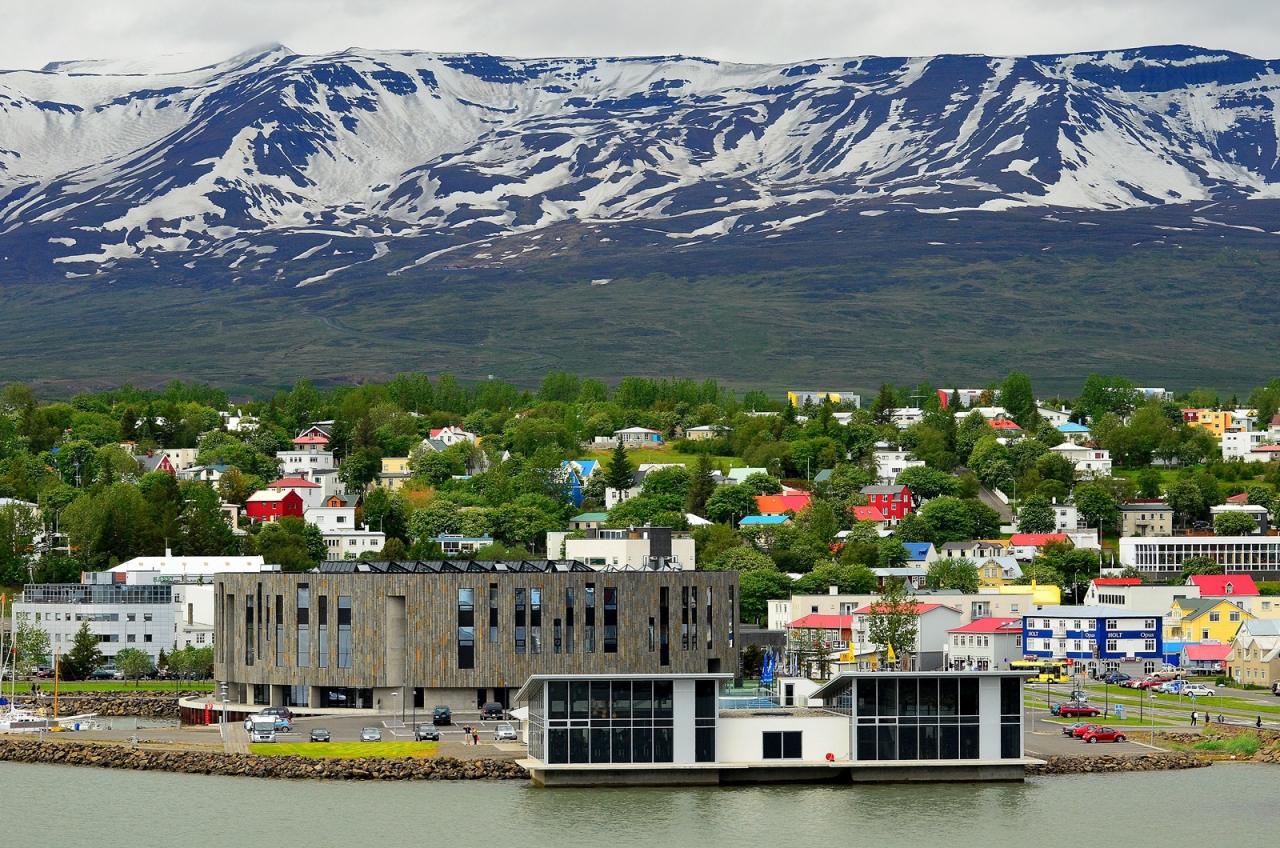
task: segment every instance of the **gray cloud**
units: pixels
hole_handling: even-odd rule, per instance
[[[1273,59],[1280,53],[1280,4],[1272,0],[925,0],[54,0],[48,3],[5,1],[5,28],[0,34],[0,63],[9,68],[38,67],[55,60],[87,58],[145,58],[186,53],[168,63],[189,65],[224,58],[259,44],[278,41],[301,53],[331,52],[351,47],[445,51],[479,51],[516,56],[682,54],[745,62],[779,62],[820,57],[866,55],[930,55],[939,53],[1036,54],[1185,42]]]

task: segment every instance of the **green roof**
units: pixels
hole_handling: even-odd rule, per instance
[[[608,512],[592,512],[581,514],[570,519],[572,522],[589,522],[587,521],[599,522],[608,520]]]

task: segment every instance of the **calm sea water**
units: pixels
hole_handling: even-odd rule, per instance
[[[1161,845],[1269,845],[1277,822],[1274,787],[1280,770],[1266,765],[1219,765],[1198,770],[1125,775],[1038,778],[1021,785],[936,785],[865,787],[758,787],[711,789],[540,789],[521,782],[394,783],[296,782],[0,763],[0,832],[6,845],[164,846],[233,845],[239,848],[296,846],[483,846],[489,848],[588,846],[607,848],[756,844],[811,846],[970,846],[1024,848],[1030,844],[1124,846],[1143,844],[1124,824],[1161,822]],[[1204,811],[1195,838],[1181,812]]]

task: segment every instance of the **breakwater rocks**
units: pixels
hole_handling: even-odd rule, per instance
[[[179,699],[185,697],[196,697],[207,693],[186,691],[171,692],[138,691],[134,692],[115,692],[71,693],[58,696],[58,713],[63,716],[86,714],[90,713],[102,716],[134,716],[177,719],[179,715]],[[51,696],[19,704],[52,713],[53,701]]]
[[[1212,765],[1210,759],[1183,752],[1161,752],[1149,754],[1132,756],[1101,755],[1097,756],[1050,756],[1043,765],[1027,765],[1026,776],[1039,776],[1179,770],[1198,768]]]
[[[527,780],[528,773],[514,762],[485,759],[471,761],[448,758],[376,758],[338,759],[157,750],[107,744],[0,739],[0,761],[85,766],[192,774],[290,779],[366,780]]]

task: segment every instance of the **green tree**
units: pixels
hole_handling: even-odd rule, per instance
[[[769,557],[747,546],[741,546],[725,550],[708,566],[706,570],[726,571],[730,570],[742,572],[756,571],[761,570],[774,572],[778,570],[773,560]]]
[[[974,562],[966,558],[940,558],[929,566],[926,581],[929,589],[957,590],[967,594],[973,594],[977,592],[979,584],[978,568]]]
[[[958,480],[953,475],[925,466],[918,466],[905,469],[898,475],[897,484],[907,486],[915,499],[926,500],[943,496],[956,496],[959,486]]]
[[[1138,489],[1139,497],[1150,499],[1158,498],[1162,495],[1163,479],[1159,471],[1150,467],[1141,469],[1134,479]]]
[[[769,474],[758,472],[746,476],[740,485],[749,489],[756,495],[776,495],[781,493],[783,489],[779,481]]]
[[[1038,416],[1037,408],[1030,378],[1025,373],[1013,372],[1003,382],[1001,388],[1001,404],[1018,425],[1025,429],[1031,429]]]
[[[1224,573],[1224,568],[1220,563],[1208,556],[1195,556],[1186,558],[1182,561],[1179,582],[1184,584],[1190,576],[1204,575],[1219,575]]]
[[[875,423],[879,425],[891,424],[897,407],[897,394],[892,384],[882,384],[872,407],[872,416]]]
[[[327,557],[327,547],[319,529],[300,518],[287,516],[277,521],[263,525],[256,536],[251,536],[256,552],[264,557],[265,562],[279,564],[284,571],[293,572],[304,571],[316,566]]]
[[[65,680],[80,680],[86,678],[103,664],[104,659],[99,647],[98,637],[90,631],[88,623],[84,622],[73,637],[72,648],[60,656],[59,675]]]
[[[125,680],[134,680],[136,685],[138,680],[153,673],[154,669],[154,664],[149,654],[136,648],[122,648],[115,656],[114,661],[117,669],[124,674]]]
[[[1088,526],[1099,527],[1104,531],[1113,530],[1117,527],[1119,519],[1119,502],[1111,490],[1106,486],[1097,482],[1078,485],[1073,494],[1073,501]]]
[[[909,553],[901,542],[891,537],[889,538],[881,539],[877,545],[877,566],[881,568],[903,567],[909,559]]]
[[[691,483],[691,476],[688,470],[682,466],[674,466],[655,470],[646,475],[642,483],[642,493],[646,495],[670,495],[680,498],[683,502]]]
[[[915,649],[919,621],[915,601],[909,597],[903,581],[888,578],[878,600],[873,604],[867,617],[868,640],[876,645],[881,664],[887,666],[889,662],[888,656],[890,649],[895,653],[897,662],[904,668],[908,666],[907,655]]]
[[[1256,535],[1260,532],[1258,525],[1252,516],[1247,513],[1239,511],[1217,513],[1213,520],[1214,531],[1217,536],[1241,536]]]
[[[742,545],[742,539],[738,532],[727,525],[715,523],[694,527],[691,534],[695,543],[695,559],[704,569],[708,563],[714,563],[720,554],[728,550]]]
[[[840,594],[869,594],[874,592],[878,582],[874,573],[868,568],[859,564],[824,563],[815,567],[796,582],[794,587],[796,592],[807,594],[826,594],[831,586],[837,586]]]
[[[758,513],[755,490],[742,484],[734,485],[720,485],[709,498],[706,505],[706,518],[721,523],[740,520],[746,516]]]
[[[1201,490],[1191,479],[1183,477],[1166,488],[1166,501],[1184,526],[1206,512],[1206,508]]]
[[[609,461],[604,468],[606,488],[624,492],[632,487],[635,468],[630,459],[626,447],[619,443],[613,451]]]
[[[364,498],[361,511],[362,520],[369,529],[376,529],[384,533],[387,538],[396,538],[407,542],[409,535],[407,524],[407,508],[403,494],[399,492],[391,492],[382,488],[373,488]]]
[[[1034,495],[1022,501],[1018,511],[1018,530],[1022,533],[1052,533],[1056,528],[1056,515],[1052,505],[1048,499],[1038,495]]]
[[[1040,585],[1053,585],[1061,588],[1065,587],[1066,581],[1061,572],[1045,562],[1043,558],[1039,557],[1023,567],[1023,572],[1021,577],[1013,581],[1015,585],[1029,585],[1033,583]]]
[[[713,466],[709,453],[703,453],[699,456],[687,488],[684,507],[686,512],[705,517],[706,503],[715,490],[716,485],[712,477]]]
[[[790,578],[774,569],[757,569],[741,573],[739,584],[739,615],[742,622],[758,623],[767,616],[769,600],[791,598],[792,586]]]
[[[15,625],[13,633],[13,658],[16,670],[20,674],[30,677],[37,669],[50,666],[50,642],[48,633],[30,623],[30,613],[14,613]]]
[[[35,510],[18,503],[0,505],[0,585],[19,585],[28,581],[28,567],[34,554],[34,542],[41,529],[39,518]]]

